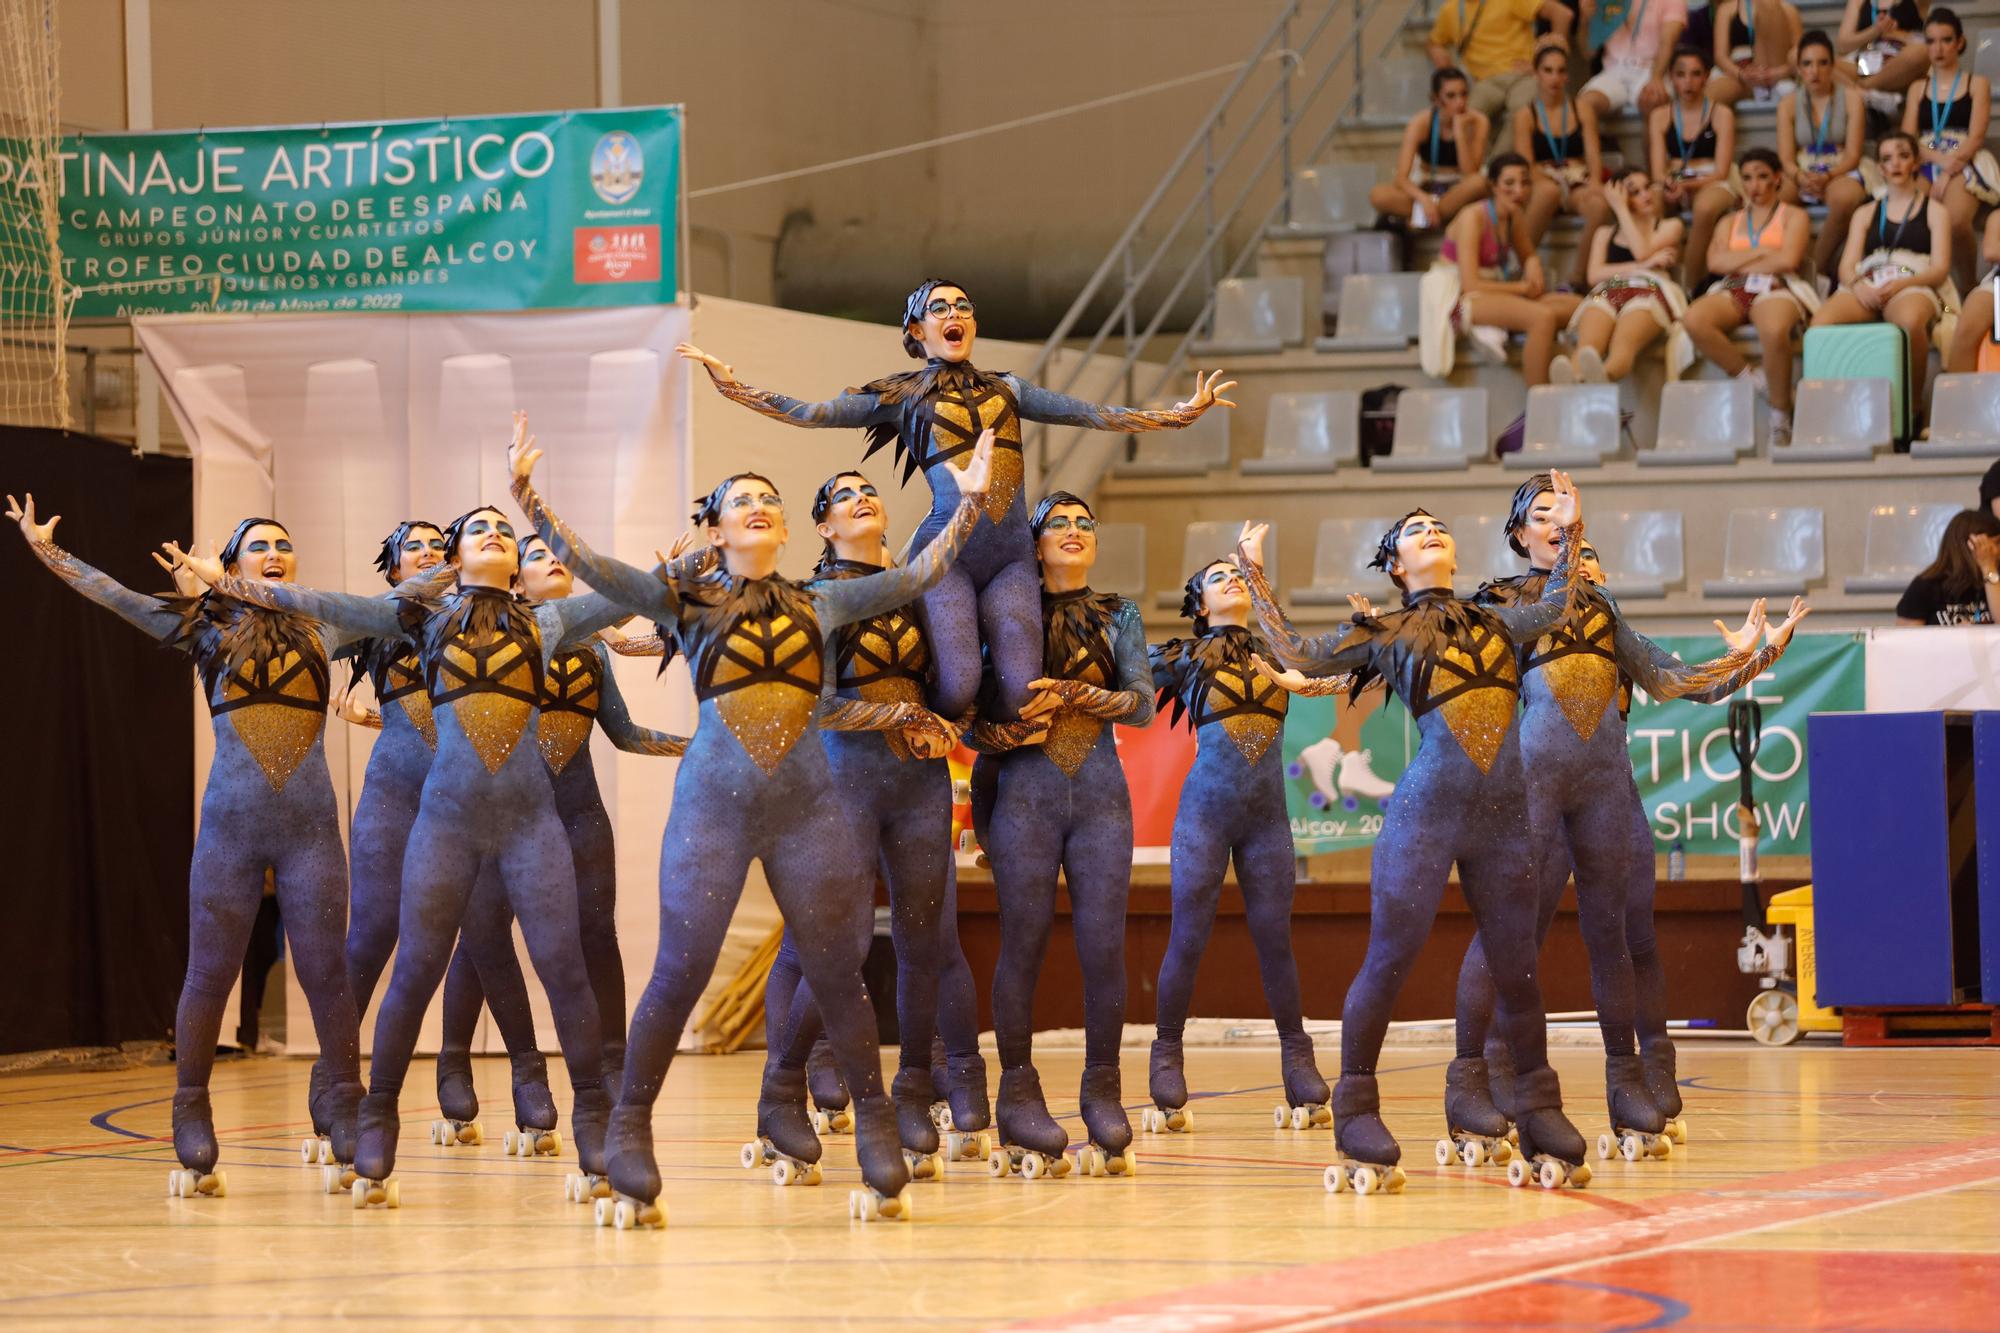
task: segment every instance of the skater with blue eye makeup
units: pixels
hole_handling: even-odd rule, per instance
[[[1252,605],[1246,583],[1233,561],[1218,559],[1188,578],[1180,614],[1192,621],[1197,638],[1154,645],[1149,652],[1160,707],[1173,703],[1173,722],[1185,719],[1198,738],[1196,760],[1181,789],[1171,849],[1173,924],[1157,986],[1157,1035],[1151,1049],[1149,1089],[1154,1105],[1141,1115],[1146,1130],[1193,1128],[1182,1062],[1182,1037],[1197,968],[1208,943],[1224,878],[1232,856],[1269,1008],[1279,1033],[1285,1102],[1273,1115],[1278,1126],[1330,1125],[1329,1089],[1315,1066],[1312,1040],[1304,1030],[1290,928],[1296,867],[1279,747],[1289,694],[1256,671],[1251,657],[1269,649],[1249,627]]]
[[[7,506],[36,557],[76,592],[195,661],[208,700],[215,744],[189,876],[189,960],[175,1020],[176,1087],[172,1100],[172,1135],[179,1168],[169,1174],[172,1197],[224,1196],[228,1190],[213,1127],[209,1082],[226,1001],[240,970],[268,872],[273,876],[295,971],[310,1006],[325,1074],[309,1095],[311,1117],[330,1134],[329,1182],[354,1155],[359,1083],[358,1025],[342,948],[346,919],[346,862],[323,740],[331,656],[345,640],[307,620],[203,584],[230,573],[230,583],[268,588],[295,578],[297,562],[290,534],[272,518],[250,518],[240,522],[218,557],[199,562],[213,578],[197,581],[194,559],[171,542],[154,559],[173,574],[181,595],[155,597],[132,591],[53,543],[59,515],[38,523],[32,494]]]
[[[1138,608],[1125,597],[1091,592],[1087,580],[1097,554],[1096,520],[1089,506],[1074,494],[1056,490],[1038,504],[1029,523],[1042,576],[1043,670],[1019,721],[975,722],[968,741],[980,754],[971,776],[975,826],[991,859],[1002,934],[991,999],[1002,1071],[995,1114],[1000,1145],[988,1161],[996,1176],[1017,1170],[1030,1178],[1067,1173],[1067,1132],[1050,1116],[1032,1056],[1033,998],[1053,922],[1058,873],[1067,885],[1084,991],[1086,1050],[1078,1101],[1089,1140],[1076,1157],[1091,1175],[1132,1174],[1131,1128],[1122,1105],[1118,1055],[1125,1001],[1124,936],[1132,857],[1132,816],[1128,790],[1113,738],[1112,723],[1143,727],[1154,715],[1154,692]]]
[[[694,515],[706,546],[649,572],[593,551],[548,508],[529,481],[540,452],[519,428],[510,454],[514,496],[559,557],[623,608],[667,628],[690,662],[700,709],[698,727],[678,772],[662,845],[660,939],[653,974],[633,1014],[623,1088],[612,1119],[606,1155],[614,1198],[597,1200],[599,1225],[664,1226],[650,1120],[681,1033],[713,969],[752,859],[762,862],[853,1099],[857,1156],[866,1187],[849,1195],[851,1218],[909,1217],[908,1172],[894,1111],[883,1088],[874,1023],[861,977],[872,913],[874,865],[862,863],[847,808],[815,731],[823,683],[823,635],[902,608],[943,576],[978,520],[991,467],[992,438],[983,434],[960,476],[966,490],[948,528],[907,566],[801,586],[775,574],[787,531],[783,500],[765,478],[745,473],[724,480],[704,500]]]

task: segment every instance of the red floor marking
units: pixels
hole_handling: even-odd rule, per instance
[[[2000,1179],[2000,1143],[1969,1139],[1957,1144],[1813,1167],[1665,1197],[1634,1205],[1632,1215],[1608,1217],[1601,1212],[1444,1239],[1320,1264],[1289,1268],[1021,1322],[1017,1329],[1229,1333],[1276,1333],[1371,1317],[1589,1268],[1626,1255],[1649,1254]],[[1401,1199],[1341,1197],[1334,1204],[1365,1215],[1381,1209],[1390,1221]]]
[[[1371,1321],[1387,1327],[1532,1327],[1536,1326],[1639,1327],[1652,1317],[1675,1329],[1754,1328],[1780,1333],[1827,1328],[1899,1331],[1918,1327],[1929,1333],[1970,1333],[1992,1329],[2000,1295],[2000,1255],[1982,1254],[1684,1250],[1588,1267],[1547,1283],[1534,1281],[1467,1299],[1450,1298]]]

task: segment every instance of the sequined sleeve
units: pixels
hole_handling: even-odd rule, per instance
[[[824,580],[809,588],[823,633],[909,604],[944,577],[972,532],[983,510],[976,497],[961,498],[949,525],[921,550],[911,563],[856,578]]]
[[[1784,648],[1768,645],[1755,649],[1733,650],[1707,662],[1688,664],[1674,657],[1649,638],[1628,626],[1620,617],[1614,633],[1614,651],[1619,667],[1654,700],[1684,698],[1697,703],[1712,704],[1721,702],[1768,669],[1783,655]]]
[[[636,724],[632,719],[603,644],[596,646],[600,663],[599,694],[597,722],[617,749],[631,753],[675,757],[683,755],[688,745],[687,738],[662,732]]]
[[[1001,754],[1020,747],[1026,743],[1028,737],[1045,728],[1047,720],[991,721],[978,718],[963,734],[964,743],[976,752],[984,754]]]
[[[849,390],[830,400],[809,402],[737,382],[725,383],[710,370],[711,381],[723,396],[764,416],[804,428],[860,428],[888,418],[895,408],[883,404],[878,394]]]
[[[1200,417],[1202,412],[1192,408],[1145,409],[1094,404],[1008,376],[1007,380],[1015,392],[1020,416],[1028,420],[1054,425],[1079,427],[1124,433],[1140,433],[1185,427]]]
[[[30,549],[48,568],[80,595],[105,608],[160,642],[169,642],[179,634],[182,622],[181,616],[164,606],[157,598],[131,590],[110,576],[84,562],[53,542],[30,541]]]
[[[641,657],[657,657],[665,655],[665,641],[657,631],[648,635],[623,637],[608,644],[612,651],[622,656]]]
[[[1496,604],[1486,608],[1503,624],[1511,641],[1517,645],[1534,641],[1563,621],[1574,609],[1571,596],[1571,557],[1583,540],[1583,526],[1580,521],[1561,530],[1558,542],[1558,558],[1546,578],[1541,596],[1537,601],[1504,606]]]
[[[261,607],[304,615],[322,627],[322,640],[329,652],[349,641],[372,638],[406,641],[408,636],[399,615],[399,602],[388,597],[370,597],[312,589],[295,583],[273,583],[226,574],[215,586],[215,592]]]
[[[1153,677],[1137,605],[1125,600],[1118,611],[1113,644],[1119,679],[1117,689],[1109,689],[1078,682],[1063,682],[1066,705],[1088,715],[1134,727],[1148,726],[1155,712]]]
[[[1243,571],[1264,636],[1281,664],[1314,675],[1340,674],[1366,664],[1372,650],[1369,643],[1348,645],[1344,642],[1352,632],[1351,624],[1328,634],[1301,636],[1281,608],[1261,566],[1239,545],[1236,555],[1237,568]]]
[[[516,476],[511,487],[514,498],[549,548],[590,586],[620,610],[646,616],[658,622],[672,623],[678,620],[679,598],[673,584],[650,572],[594,551],[548,508],[529,480]],[[614,616],[593,627],[593,631],[618,618]]]
[[[617,601],[602,593],[590,592],[539,604],[537,616],[542,620],[544,651],[549,655],[594,637],[598,631],[627,618],[629,614]]]

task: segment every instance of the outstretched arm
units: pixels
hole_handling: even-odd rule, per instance
[[[1025,419],[1050,424],[1129,433],[1181,428],[1192,423],[1214,404],[1234,408],[1235,404],[1223,396],[1235,386],[1236,381],[1220,382],[1221,370],[1197,375],[1196,395],[1167,409],[1144,409],[1094,404],[1023,381],[1011,375],[1006,377],[1014,390],[1020,415]]]
[[[1236,555],[1238,567],[1243,572],[1264,635],[1282,664],[1316,675],[1350,671],[1366,663],[1370,651],[1366,644],[1343,646],[1352,629],[1351,624],[1328,634],[1304,636],[1293,626],[1264,575],[1261,553],[1267,526],[1247,523],[1239,539]]]
[[[1718,704],[1766,671],[1783,656],[1796,625],[1810,612],[1803,598],[1794,598],[1786,620],[1779,626],[1768,625],[1763,598],[1754,603],[1741,630],[1731,633],[1720,621],[1716,623],[1730,649],[1724,656],[1702,663],[1684,664],[1644,635],[1630,628],[1620,617],[1616,629],[1614,649],[1620,668],[1654,699],[1684,698],[1701,704]],[[1756,647],[1760,633],[1768,640],[1762,648]]]
[[[806,428],[860,428],[888,419],[895,409],[881,402],[879,395],[850,390],[823,402],[809,402],[743,384],[736,378],[733,368],[689,343],[678,344],[676,350],[683,358],[703,365],[716,389],[730,400],[773,419]]]
[[[322,640],[330,654],[348,641],[370,638],[407,640],[408,634],[400,619],[398,603],[392,599],[317,590],[291,583],[272,583],[225,574],[212,583],[217,593],[269,609],[299,613],[322,626]]]
[[[911,563],[858,578],[823,580],[809,590],[823,632],[907,605],[943,578],[977,524],[990,478],[994,434],[990,427],[980,435],[971,461],[958,477],[962,497],[949,525],[919,553]]]
[[[632,753],[677,757],[686,751],[688,739],[638,725],[632,720],[603,644],[598,644],[596,649],[600,664],[599,699],[597,722],[617,749]]]
[[[679,601],[677,590],[658,575],[598,553],[580,539],[544,503],[525,474],[516,473],[511,492],[533,526],[559,558],[590,584],[611,612],[599,619],[594,615],[579,616],[578,624],[596,620],[585,633],[592,633],[627,614],[643,615],[660,622],[678,621]]]
[[[1552,471],[1550,475],[1556,501],[1548,516],[1560,533],[1557,559],[1546,580],[1541,598],[1534,603],[1505,606],[1494,605],[1488,608],[1504,626],[1511,642],[1518,644],[1532,642],[1560,623],[1570,609],[1571,578],[1573,555],[1583,536],[1579,493],[1566,472]]]
[[[9,495],[7,516],[17,521],[30,549],[41,562],[79,594],[105,608],[160,642],[169,642],[178,635],[182,618],[154,597],[131,590],[100,570],[95,569],[54,543],[53,534],[61,516],[53,516],[45,523],[36,522],[32,493],[19,501]]]

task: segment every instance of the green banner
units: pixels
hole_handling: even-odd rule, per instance
[[[1381,829],[1384,803],[1417,749],[1417,731],[1399,702],[1375,690],[1353,709],[1344,700],[1293,698],[1283,742],[1290,822],[1300,856],[1370,846]],[[1632,765],[1661,852],[1678,840],[1689,854],[1735,854],[1737,767],[1729,742],[1726,707],[1636,697],[1627,725]],[[1810,713],[1864,708],[1864,644],[1853,634],[1799,634],[1777,666],[1746,689],[1763,707],[1762,745],[1754,768],[1765,854],[1809,854],[1810,834],[1805,736]],[[1704,660],[1720,651],[1719,641],[1712,636],[1661,636],[1655,641],[1684,660]]]
[[[66,138],[52,170],[59,172],[62,267],[77,319],[191,312],[464,311],[570,308],[672,303],[678,296],[683,114],[678,106],[429,121],[85,136]],[[0,140],[0,209],[25,210],[40,169],[14,142]]]

